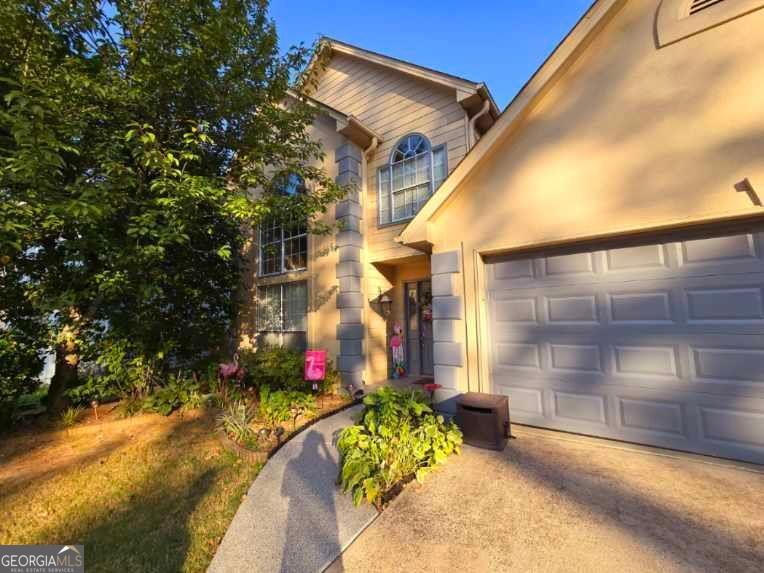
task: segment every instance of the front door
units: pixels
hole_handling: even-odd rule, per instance
[[[433,343],[432,320],[432,303],[431,284],[430,280],[406,283],[406,336],[408,356],[407,361],[409,373],[413,375],[433,375]]]

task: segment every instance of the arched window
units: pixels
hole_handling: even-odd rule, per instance
[[[378,174],[379,196],[379,220],[380,224],[404,221],[413,217],[447,176],[446,150],[445,144],[432,149],[428,139],[420,134],[414,133],[403,137],[392,151],[388,164],[380,168]]]

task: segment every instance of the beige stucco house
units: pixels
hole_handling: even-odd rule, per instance
[[[485,86],[330,40],[328,66],[318,71],[311,97],[324,109],[314,128],[328,152],[325,164],[341,182],[356,182],[358,191],[330,214],[345,225],[334,238],[305,239],[304,271],[270,267],[257,278],[259,298],[279,297],[282,328],[301,326],[307,346],[327,348],[348,381],[377,382],[390,376],[386,325],[401,324],[411,375],[432,375],[442,387],[436,397],[445,409],[460,392],[473,391],[508,394],[512,421],[677,449],[764,463],[764,213],[760,199],[764,181],[764,0],[597,0],[501,115]],[[387,324],[378,300],[386,294],[394,301]],[[294,319],[289,310],[303,295],[305,314]]]

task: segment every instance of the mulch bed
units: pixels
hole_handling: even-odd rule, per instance
[[[316,423],[326,418],[358,404],[361,403],[361,400],[352,400],[350,401],[341,403],[335,408],[330,407],[322,411],[318,415],[307,420],[293,431],[286,431],[280,439],[271,437],[268,438],[268,445],[264,448],[253,449],[246,447],[231,439],[221,427],[216,430],[216,434],[222,446],[227,450],[245,460],[256,463],[264,463],[293,438]]]

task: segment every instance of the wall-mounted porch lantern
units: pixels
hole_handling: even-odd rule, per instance
[[[392,312],[392,300],[390,296],[386,293],[382,294],[378,297],[378,301],[384,317],[387,319],[389,318]]]

